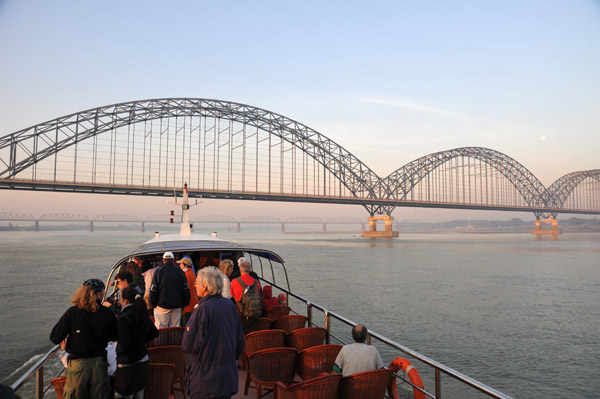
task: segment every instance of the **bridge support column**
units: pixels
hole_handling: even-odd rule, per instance
[[[535,220],[535,229],[531,233],[537,235],[546,234],[557,235],[562,233],[558,226],[558,222],[556,218],[552,217],[546,219],[539,219]],[[551,229],[544,229],[543,226],[547,224],[551,224]]]
[[[285,233],[285,227],[284,223],[281,223],[281,233]]]
[[[365,225],[363,222],[361,225],[361,232],[364,232],[365,230]]]
[[[39,232],[39,222],[37,219],[34,223],[34,232]]]
[[[241,231],[241,227],[239,221],[237,224],[237,232],[240,233]]]
[[[93,221],[90,221],[89,226],[89,232],[94,232],[94,228]]]
[[[326,223],[323,223],[323,227],[322,230],[323,232],[327,232],[326,225]]]
[[[395,237],[399,237],[399,232],[393,230],[393,216],[375,216],[373,217],[369,217],[369,231],[364,231],[362,234],[363,237],[373,237],[371,238],[379,237],[388,238]],[[377,231],[377,220],[383,220],[385,224],[385,228],[384,231]]]
[[[141,225],[141,232],[144,233],[145,233],[145,222],[142,222]]]

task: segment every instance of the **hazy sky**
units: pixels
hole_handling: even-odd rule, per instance
[[[382,176],[419,157],[434,152],[465,146],[486,146],[507,154],[523,164],[547,186],[567,172],[600,168],[600,1],[563,0],[332,2],[233,1],[225,2],[187,1],[64,1],[0,0],[0,136],[56,117],[112,103],[163,97],[202,97],[241,102],[276,112],[305,124],[336,141]],[[105,213],[157,214],[163,212],[163,199],[0,192],[2,210],[34,214],[71,211],[95,215]],[[317,214],[367,216],[363,208],[307,205],[270,205],[231,201],[207,201],[202,212],[211,214],[256,215],[269,213],[303,215]],[[480,212],[428,211],[407,208],[394,211],[396,218],[448,219],[456,216],[479,217]],[[508,214],[491,214],[496,218],[507,218]]]

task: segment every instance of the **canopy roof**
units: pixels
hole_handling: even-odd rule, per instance
[[[242,251],[264,258],[281,263],[283,263],[283,259],[278,255],[273,252],[255,247],[251,247],[205,235],[195,234],[188,236],[177,234],[159,236],[151,239],[129,253],[124,259],[133,257],[139,255],[150,255],[161,254],[168,251],[173,252],[223,251]]]

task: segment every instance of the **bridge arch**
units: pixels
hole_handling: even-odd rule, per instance
[[[399,168],[384,179],[388,185],[388,198],[400,200],[413,200],[416,193],[415,189],[420,184],[426,186],[419,194],[426,197],[419,200],[435,202],[454,202],[466,204],[489,204],[519,206],[544,207],[548,201],[544,185],[524,166],[512,158],[495,150],[479,147],[462,147],[423,156]],[[505,182],[492,181],[500,177],[505,178]],[[485,192],[483,191],[485,178]]]
[[[569,208],[576,209],[586,209],[594,211],[600,211],[600,169],[594,169],[585,171],[578,171],[567,174],[558,179],[547,188],[547,196],[549,200],[548,205],[557,208],[563,208],[568,201],[572,202],[572,204],[568,204]],[[590,187],[583,187],[587,184]]]
[[[226,188],[232,191],[247,190],[244,180],[248,161],[256,159],[256,182],[259,174],[259,144],[266,146],[269,154],[267,191],[271,192],[274,185],[271,180],[280,179],[282,188],[284,184],[284,165],[290,166],[285,179],[290,179],[293,187],[298,186],[294,176],[302,173],[315,175],[313,192],[349,190],[352,196],[362,198],[376,198],[380,193],[376,192],[381,185],[380,179],[371,169],[343,147],[307,126],[281,115],[259,108],[237,103],[217,100],[192,98],[167,98],[128,102],[95,108],[68,115],[21,130],[0,138],[0,178],[9,179],[28,175],[30,170],[33,181],[43,170],[36,167],[41,161],[50,161],[47,169],[53,169],[52,175],[46,176],[46,180],[80,182],[82,173],[89,174],[88,182],[93,184],[100,180],[109,184],[179,186],[186,180],[192,180],[192,158],[205,163],[202,170],[212,170],[213,187],[223,179],[219,171],[230,176]],[[228,150],[223,160],[214,156],[209,160],[212,164],[206,164],[207,157],[195,152],[223,151]],[[64,172],[59,168],[58,153],[68,154]],[[242,174],[240,184],[232,184],[231,176],[233,169]],[[151,137],[141,141],[138,126],[143,126],[143,137]],[[99,136],[106,137],[107,144],[99,144]],[[128,131],[119,136],[115,134],[120,128]],[[316,163],[309,169],[308,157]],[[86,156],[85,167],[81,167],[81,158]],[[302,187],[307,195],[311,194],[309,187]],[[103,157],[110,158],[107,165],[103,163]],[[257,144],[251,149],[246,141]],[[158,157],[158,166],[151,161]],[[197,139],[202,133],[205,140]],[[69,173],[70,162],[73,166]]]
[[[297,224],[322,224],[323,220],[322,219],[317,217],[303,216],[299,216],[295,217],[291,217],[284,220],[284,223]]]
[[[235,224],[239,221],[233,217],[224,215],[205,215],[203,216],[198,216],[193,218],[194,223],[202,223],[211,224],[215,223],[217,224],[224,223]]]
[[[36,218],[30,214],[21,213],[17,212],[0,212],[0,220],[5,221],[35,221],[38,219]]]
[[[342,224],[362,224],[366,222],[367,221],[354,217],[332,217],[328,218],[325,222],[327,223]]]
[[[248,217],[244,217],[238,222],[243,223],[248,223],[269,224],[278,224],[282,223],[282,220],[277,217],[269,216],[250,216]]]
[[[92,221],[97,222],[114,222],[121,223],[134,222],[138,222],[143,221],[138,217],[133,215],[123,214],[106,214],[104,215],[99,215],[93,218]]]
[[[45,214],[39,217],[37,221],[59,221],[80,222],[88,222],[92,220],[87,216],[79,214],[65,213],[54,213],[52,214]]]

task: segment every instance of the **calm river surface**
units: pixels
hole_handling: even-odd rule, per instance
[[[359,322],[399,343],[514,397],[523,398],[598,398],[600,393],[600,234],[562,234],[557,242],[547,239],[539,241],[529,234],[412,234],[389,240],[364,239],[357,235],[253,233],[224,232],[218,235],[222,238],[272,249],[285,259],[293,291],[353,321]],[[94,277],[105,280],[112,263],[150,237],[152,233],[99,231],[47,232],[0,232],[0,252],[2,260],[0,331],[0,381],[11,382],[16,378],[11,373],[50,348],[49,331],[70,304],[69,298],[85,279]],[[457,397],[454,386],[445,376],[442,387],[447,397]],[[426,367],[416,364],[424,376],[426,388],[434,391]],[[380,347],[385,363],[398,355]]]

